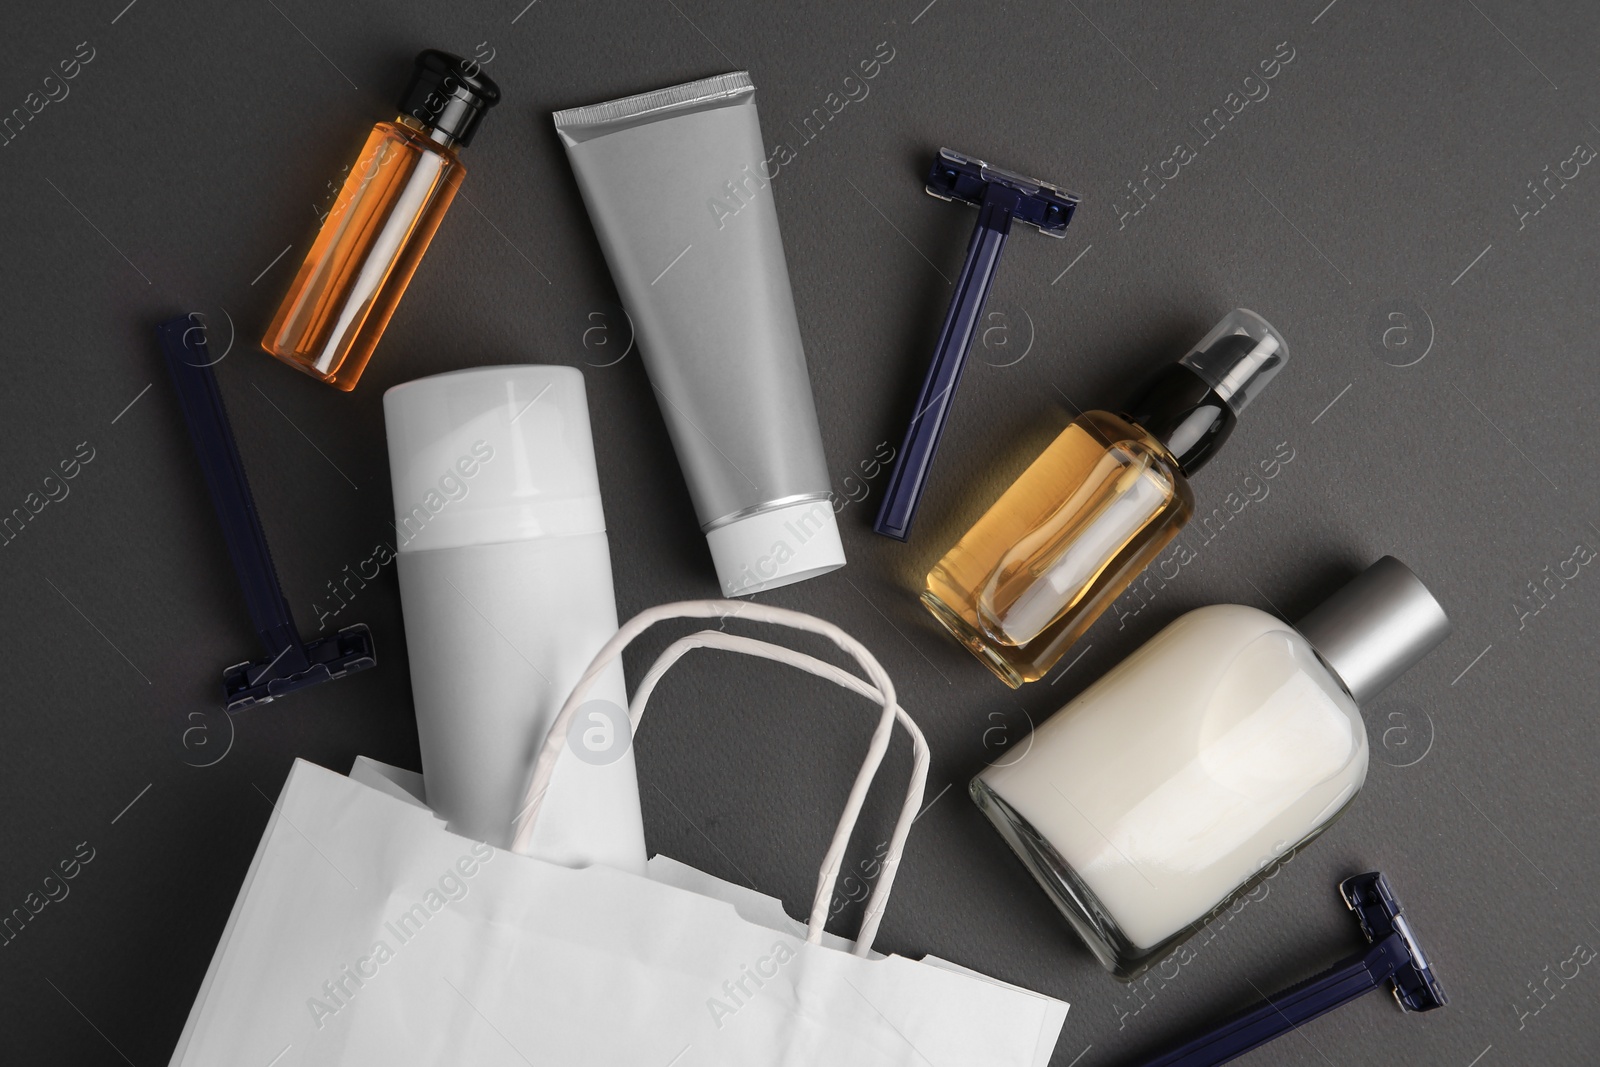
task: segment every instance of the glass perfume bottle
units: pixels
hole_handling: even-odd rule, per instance
[[[1450,632],[1449,619],[1423,583],[1397,559],[1382,557],[1293,627],[1264,611],[1237,605],[1213,605],[1184,614],[1035,730],[1025,758],[989,767],[971,782],[970,794],[1097,957],[1119,977],[1131,978],[1155,962],[1278,864],[1316,837],[1344,811],[1365,779],[1369,748],[1359,707],[1430,651]]]
[[[476,63],[435,49],[420,52],[397,119],[376,123],[260,343],[269,354],[345,392],[354,388],[465,174],[456,149],[468,144],[487,110],[499,101],[499,88]]]
[[[1230,313],[1183,358],[1160,371],[1120,414],[1090,410],[1074,420],[928,573],[921,599],[935,617],[1010,687],[1039,679],[1176,535],[1193,513],[1194,497],[1187,480],[1230,435],[1239,414],[1281,368],[1289,356],[1283,337],[1259,315],[1241,308]]]

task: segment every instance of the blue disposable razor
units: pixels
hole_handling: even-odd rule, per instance
[[[1009,172],[942,147],[927,177],[925,191],[938,198],[978,206],[979,214],[941,331],[874,524],[875,532],[903,541],[908,539],[910,527],[927,482],[935,454],[1013,222],[1026,223],[1053,237],[1062,238],[1079,201],[1077,197],[1050,184]]]
[[[1448,1000],[1402,912],[1402,907],[1381,873],[1371,872],[1346,879],[1340,886],[1341,895],[1358,920],[1370,947],[1316,976],[1276,994],[1234,1016],[1209,1033],[1144,1063],[1142,1067],[1214,1067],[1229,1061],[1371,991],[1391,982],[1396,1001],[1406,1012],[1423,1012],[1444,1006]]]
[[[264,646],[265,658],[229,666],[223,673],[224,706],[229,713],[376,665],[372,639],[366,624],[356,624],[310,642],[303,642],[296,628],[274,566],[208,354],[204,328],[197,316],[182,316],[160,324],[158,332],[166,362],[252,621]]]

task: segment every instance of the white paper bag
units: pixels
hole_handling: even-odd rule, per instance
[[[673,644],[645,677],[629,711],[635,724],[662,671],[692,647],[712,647],[775,658],[837,681],[882,704],[880,724],[823,867],[809,928],[788,919],[776,901],[658,856],[646,877],[598,866],[576,871],[458,837],[412,800],[297,760],[277,803],[178,1046],[172,1064],[373,1067],[409,1064],[799,1067],[803,1065],[1044,1067],[1064,1021],[1067,1005],[935,960],[872,955],[870,946],[909,826],[921,802],[928,755],[919,732],[896,703],[888,678],[864,648],[822,620],[762,605],[709,601],[654,608],[624,626],[575,688],[551,734],[562,738],[591,681],[633,636],[661,617],[733,614],[824,633],[860,661],[870,682],[791,650],[712,630]],[[850,830],[897,718],[911,732],[916,749],[915,774],[856,945],[821,931]],[[536,767],[520,831],[531,833],[541,791],[563,743],[554,741]]]

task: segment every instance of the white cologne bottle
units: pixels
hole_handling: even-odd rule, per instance
[[[1183,615],[1036,729],[1025,755],[988,768],[972,781],[971,795],[1104,965],[1121,977],[1131,977],[1160,959],[1260,876],[1321,833],[1349,804],[1365,779],[1369,749],[1359,706],[1441,642],[1451,628],[1442,608],[1411,571],[1392,557],[1383,557],[1293,627],[1264,611],[1237,605],[1207,606]]]

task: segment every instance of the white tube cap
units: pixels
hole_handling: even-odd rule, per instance
[[[831,500],[821,497],[741,517],[710,530],[706,536],[724,596],[744,596],[802,581],[841,568],[846,562]]]

